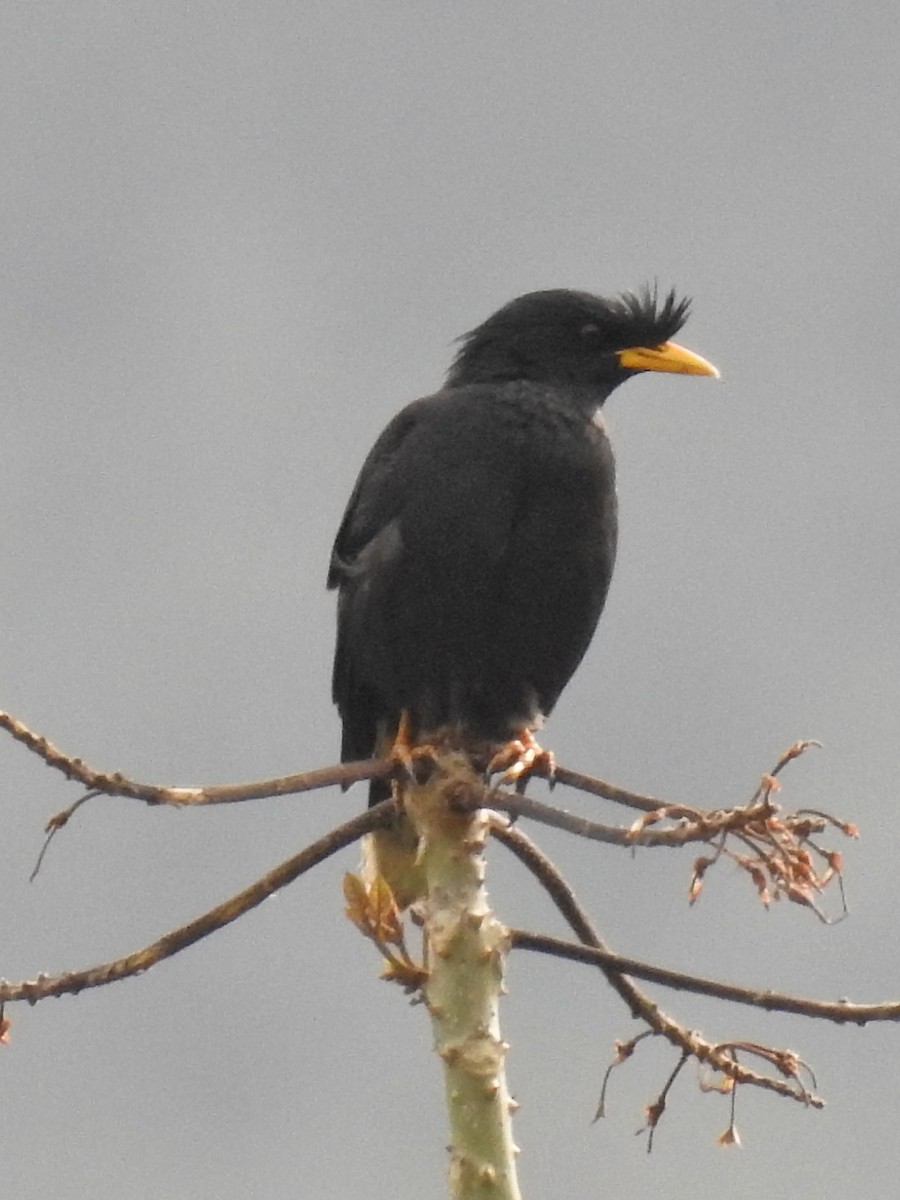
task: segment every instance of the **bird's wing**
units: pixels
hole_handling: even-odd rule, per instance
[[[384,621],[389,619],[395,639],[401,629],[415,642],[425,617],[445,640],[459,638],[481,596],[491,596],[496,589],[492,581],[506,554],[516,503],[516,457],[498,434],[498,419],[508,434],[505,420],[488,388],[444,391],[414,402],[393,419],[374,445],[359,474],[332,551],[327,584],[340,589],[332,694],[344,721],[344,759],[372,753],[374,728],[383,714],[383,681],[398,669],[393,644],[385,641]],[[420,599],[398,617],[404,592]]]
[[[327,582],[328,589],[338,587],[359,571],[359,559],[376,539],[395,521],[403,505],[403,493],[399,485],[402,472],[396,471],[397,461],[409,436],[421,420],[427,400],[420,400],[409,405],[393,418],[374,444],[361,470],[349,500],[332,549]]]
[[[410,437],[425,417],[427,399],[413,402],[393,418],[374,444],[363,465],[347,505],[332,550],[327,580],[328,588],[339,588],[337,639],[333,666],[332,693],[343,720],[342,761],[350,761],[374,754],[378,726],[384,715],[379,699],[360,674],[373,636],[370,626],[369,582],[402,555],[399,522],[405,499],[404,460],[410,456]]]

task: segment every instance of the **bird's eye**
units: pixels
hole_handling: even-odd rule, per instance
[[[588,339],[592,338],[600,332],[600,328],[599,325],[593,322],[588,322],[581,327],[580,331],[580,335],[585,338]]]

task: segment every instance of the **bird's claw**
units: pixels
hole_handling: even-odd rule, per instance
[[[413,754],[415,749],[411,735],[411,723],[407,710],[402,711],[395,736],[389,752],[389,759],[404,772],[409,779],[415,779],[415,766]]]
[[[538,768],[552,782],[555,769],[555,760],[552,753],[543,749],[530,731],[524,731],[520,736],[512,739],[499,749],[490,760],[485,774],[489,777],[499,774],[498,784],[517,784]]]

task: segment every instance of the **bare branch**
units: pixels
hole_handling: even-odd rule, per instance
[[[538,762],[534,774],[645,812],[646,818],[627,828],[598,823],[515,793],[486,788],[473,788],[470,800],[459,799],[460,808],[488,806],[544,823],[586,838],[620,846],[678,846],[699,841],[709,841],[723,833],[735,832],[772,815],[771,781],[787,764],[816,742],[801,740],[787,750],[757,790],[748,806],[711,812],[642,795],[559,766]],[[65,753],[10,714],[0,710],[0,727],[64,776],[82,784],[90,793],[134,798],[151,805],[204,806],[240,802],[304,792],[338,785],[345,787],[366,779],[390,777],[398,770],[391,758],[345,763],[273,779],[233,785],[182,787],[141,783],[116,772],[102,772]],[[800,824],[806,837],[833,824],[852,836],[854,828],[823,813],[807,813],[802,820],[799,816],[784,818],[783,825]],[[51,837],[86,797],[49,819],[46,828]],[[649,828],[663,820],[678,822],[665,829]]]
[[[472,795],[458,797],[455,803],[464,808],[477,807],[484,804],[513,816],[520,816],[585,838],[623,847],[675,847],[697,842],[709,841],[723,833],[733,832],[770,816],[773,810],[767,801],[729,810],[718,810],[707,813],[678,806],[662,804],[654,813],[660,820],[671,819],[680,821],[677,825],[661,830],[653,829],[642,822],[630,827],[606,825],[519,794],[498,789],[485,789],[481,793],[476,788]],[[809,814],[784,818],[785,823],[802,829],[804,835],[822,832],[835,819]],[[689,810],[692,819],[685,817]]]
[[[654,812],[666,806],[666,802],[655,797],[627,790],[599,778],[579,773],[554,762],[552,766],[545,761],[539,759],[529,774],[547,779],[551,786],[563,784],[586,794],[591,794],[621,805],[647,812]],[[794,743],[783,753],[769,774],[776,777],[787,764],[811,748],[821,748],[821,743],[812,739],[803,739]],[[758,800],[762,792],[758,789],[750,803]]]
[[[347,786],[359,781],[391,776],[396,766],[388,759],[365,760],[265,781],[217,787],[179,787],[139,783],[118,772],[103,772],[91,767],[78,758],[67,755],[47,739],[7,712],[0,711],[0,727],[38,756],[49,766],[88,789],[103,794],[137,799],[149,804],[202,805],[237,802],[305,791],[336,785]],[[556,766],[553,781],[644,811],[655,811],[664,805],[662,801],[625,790],[607,782]],[[546,774],[539,765],[534,774]]]
[[[546,778],[551,785],[562,784],[584,793],[597,796],[623,806],[651,813],[663,806],[665,802],[652,796],[645,795],[624,789],[601,779],[580,773],[554,763],[551,776],[549,769],[539,762],[531,774]]]
[[[78,993],[85,989],[101,986],[143,973],[157,963],[178,953],[238,918],[318,864],[365,834],[390,822],[395,816],[394,800],[386,800],[341,825],[276,867],[250,886],[188,923],[168,933],[150,945],[119,959],[84,970],[55,976],[39,975],[36,980],[13,983],[0,980],[0,1004],[10,1001],[25,1000],[32,1004],[49,997]]]
[[[69,756],[7,712],[0,711],[0,727],[38,756],[49,766],[95,793],[136,799],[151,805],[197,806],[232,803],[315,790],[338,785],[346,787],[363,780],[386,777],[392,774],[395,766],[387,759],[374,759],[336,765],[288,776],[242,784],[200,787],[177,787],[136,782],[118,772],[111,773],[98,771],[79,759]],[[64,823],[61,813],[59,818],[50,818]]]
[[[722,1046],[708,1041],[680,1024],[666,1014],[626,976],[598,962],[610,985],[628,1006],[632,1014],[682,1052],[713,1068],[735,1083],[751,1084],[815,1107],[823,1107],[824,1101],[806,1089],[795,1074],[789,1082],[752,1071],[732,1057],[729,1045]],[[608,948],[594,929],[587,915],[578,903],[571,889],[548,858],[521,831],[504,827],[498,822],[491,832],[535,875],[579,938],[589,946],[608,952]],[[772,1051],[773,1055],[789,1053]]]
[[[537,821],[589,839],[620,846],[670,847],[702,842],[714,845],[714,854],[696,858],[689,893],[692,904],[699,897],[707,871],[726,856],[750,878],[763,904],[782,897],[810,908],[823,922],[832,921],[818,901],[826,885],[836,879],[845,912],[840,854],[820,848],[811,838],[831,825],[849,836],[856,836],[855,826],[813,809],[783,816],[771,797],[780,787],[776,777],[786,765],[817,742],[798,741],[786,750],[770,772],[765,774],[747,806],[709,811],[681,804],[668,804],[559,767],[546,754],[538,759],[533,773],[547,777],[552,784],[562,782],[640,810],[643,814],[627,828],[596,822],[514,792],[489,787],[474,780],[468,789],[461,789],[455,802],[460,811],[473,811],[486,806]],[[46,763],[90,790],[79,801],[51,817],[46,826],[48,835],[31,878],[35,878],[50,842],[84,801],[101,793],[135,798],[152,805],[205,806],[291,794],[340,784],[345,787],[360,780],[391,777],[404,768],[391,758],[342,764],[278,778],[235,785],[192,787],[144,784],[117,773],[100,772],[63,752],[8,713],[0,712],[0,725]],[[433,767],[434,749],[424,745],[415,751],[417,774]],[[736,850],[728,843],[731,837],[739,843]]]
[[[864,1025],[874,1021],[900,1022],[900,1002],[896,1001],[871,1004],[856,1004],[846,1000],[834,1001],[821,1001],[763,989],[754,989],[681,972],[617,954],[607,949],[601,949],[519,929],[511,929],[510,934],[513,947],[594,965],[640,978],[676,990],[700,994],[761,1009],[832,1021],[836,1023]]]
[[[689,893],[691,904],[699,898],[707,871],[726,856],[750,879],[761,902],[767,905],[773,900],[785,899],[809,908],[826,924],[846,915],[840,853],[821,848],[812,837],[831,826],[850,838],[858,835],[854,825],[813,809],[784,814],[773,797],[782,787],[773,773],[766,773],[748,805],[726,810],[706,811],[683,805],[665,804],[652,811],[647,811],[627,828],[603,824],[513,792],[476,786],[456,799],[460,807],[473,808],[483,803],[514,816],[525,817],[585,838],[619,846],[671,847],[701,842],[714,845],[714,854],[695,859]],[[841,892],[842,911],[837,918],[828,917],[818,900],[833,880]],[[797,743],[781,757],[775,771],[800,754],[809,743]]]

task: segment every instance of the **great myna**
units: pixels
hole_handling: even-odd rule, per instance
[[[599,412],[612,390],[631,376],[646,371],[717,376],[712,364],[669,340],[684,325],[690,301],[647,289],[613,298],[560,289],[530,293],[513,300],[464,337],[443,389],[406,406],[385,428],[362,467],[334,544],[327,585],[340,589],[332,693],[343,722],[342,762],[387,753],[400,729],[405,740],[494,746],[529,737],[551,711],[587,649],[604,606],[616,554],[617,514],[614,456]],[[387,784],[371,784],[370,804],[391,794]]]

